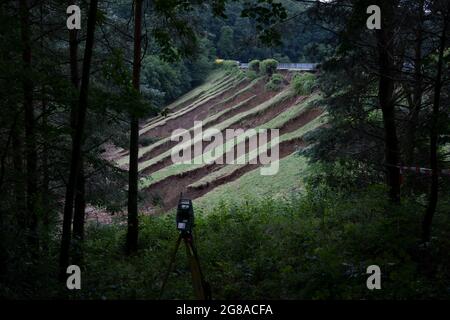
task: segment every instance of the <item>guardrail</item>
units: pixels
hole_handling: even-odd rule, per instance
[[[317,69],[318,64],[316,63],[279,63],[277,67],[277,70],[285,70],[304,71],[316,71]],[[248,69],[249,65],[249,63],[243,63],[237,62],[239,68],[244,69]]]

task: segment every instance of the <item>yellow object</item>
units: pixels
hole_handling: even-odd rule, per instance
[[[222,64],[224,61],[224,59],[216,59],[215,62],[217,64]]]

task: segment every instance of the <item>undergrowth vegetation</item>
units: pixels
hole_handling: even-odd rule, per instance
[[[269,76],[269,77],[276,72],[278,64],[278,61],[274,59],[266,59],[260,62],[260,70],[261,74]]]
[[[401,205],[393,205],[386,199],[384,186],[375,184],[364,187],[354,183],[327,183],[320,167],[312,169],[305,183],[305,190],[301,195],[284,198],[252,199],[244,203],[222,202],[212,208],[196,210],[195,239],[204,273],[211,286],[214,299],[365,299],[446,298],[449,294],[449,276],[450,256],[441,252],[450,249],[448,214],[450,204],[442,202],[439,207],[435,225],[435,236],[428,248],[419,246],[419,227],[424,208],[418,203],[405,198]],[[162,282],[177,236],[173,212],[163,216],[142,216],[138,254],[129,257],[123,256],[123,242],[126,232],[125,224],[91,225],[87,228],[85,250],[85,267],[82,278],[83,290],[70,294],[69,298],[102,299],[158,298]],[[163,296],[170,299],[193,298],[191,279],[184,248],[180,248]],[[382,290],[369,291],[366,287],[366,268],[374,263],[382,269]],[[48,286],[46,298],[58,293],[56,286]],[[337,171],[343,181],[348,182],[351,177]],[[14,295],[6,288],[2,288],[0,294]]]
[[[440,298],[448,297],[450,276],[447,272],[450,261],[450,257],[438,253],[449,248],[448,231],[442,226],[448,225],[445,208],[441,207],[436,222],[436,235],[431,248],[418,247],[420,231],[418,227],[424,208],[408,199],[400,206],[392,206],[385,197],[385,189],[380,185],[374,185],[350,194],[342,189],[334,189],[317,179],[306,184],[306,193],[302,196],[285,199],[254,199],[243,204],[221,203],[212,209],[204,211],[197,210],[195,237],[204,273],[211,285],[214,299],[363,299],[392,298],[396,299],[429,297]],[[87,287],[98,289],[90,297],[98,297],[99,293],[108,298],[158,298],[160,285],[177,235],[174,225],[174,214],[159,217],[146,217],[143,224],[140,242],[141,249],[138,255],[129,260],[120,257],[122,239],[125,235],[124,227],[112,226],[100,228],[91,228],[87,251],[91,257],[87,269],[97,272],[86,272],[87,281],[95,281]],[[191,280],[184,250],[179,250],[176,266],[171,274],[164,294],[165,298],[193,298]],[[369,291],[366,287],[366,267],[373,264],[380,265],[382,272],[382,290]],[[111,287],[115,282],[120,284],[118,288]]]
[[[316,78],[314,74],[308,73],[300,73],[294,75],[292,81],[292,85],[295,92],[299,95],[308,95],[312,93],[312,92],[316,87]]]
[[[272,75],[269,81],[266,85],[266,89],[272,91],[276,91],[280,89],[282,87],[284,80],[283,76],[280,74],[276,73]]]

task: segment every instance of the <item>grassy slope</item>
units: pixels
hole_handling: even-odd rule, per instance
[[[241,104],[248,102],[251,98],[249,98],[234,106],[228,109],[224,110],[221,111],[204,119],[203,122],[204,124],[208,124],[209,122],[214,120],[221,116],[223,114],[232,109],[240,107]],[[139,149],[139,156],[141,156],[159,145],[160,145],[170,140],[170,136],[169,138],[162,139],[148,146]],[[256,83],[256,81],[252,81],[250,84],[243,89],[231,96],[221,102],[222,103],[224,103],[234,98],[239,94],[243,92],[252,88]],[[198,101],[196,100],[189,106],[191,110],[192,109],[198,106]],[[220,91],[218,94],[222,93],[224,90]]]
[[[195,201],[196,205],[202,208],[216,205],[220,200],[243,199],[251,198],[269,193],[275,196],[288,194],[292,191],[301,189],[301,179],[299,175],[306,169],[306,160],[292,153],[280,161],[280,166],[278,174],[271,176],[261,176],[259,168],[247,173],[237,180],[219,187]],[[213,97],[239,82],[240,78],[223,75],[227,80],[219,80],[220,73],[215,73],[202,87],[202,94],[198,94],[199,89],[195,89],[196,93],[189,93],[180,99],[184,101],[191,99],[190,103],[176,112],[172,116],[176,116],[194,108],[201,102]],[[244,117],[248,116],[257,117],[259,113],[283,100],[292,96],[291,90],[287,88],[263,103],[245,112],[240,113],[215,125],[218,129],[225,128],[240,121]],[[308,109],[319,96],[315,94],[297,103],[267,122],[255,128],[279,128],[291,119]],[[140,187],[145,188],[167,177],[189,171],[204,166],[204,164],[179,164],[166,167],[141,179]],[[325,117],[321,116],[300,128],[280,137],[280,142],[294,139],[303,135],[323,123]],[[240,168],[243,165],[230,165],[216,171],[196,182],[192,186],[201,185],[222,176],[227,175]],[[209,116],[202,122],[207,123],[215,120],[230,109],[239,107],[239,105],[246,102],[251,97],[230,108]],[[146,167],[169,155],[170,150],[156,157],[140,164],[141,169]],[[235,140],[224,144],[223,153],[217,153],[217,157],[233,148],[235,144],[243,140],[244,134]],[[244,88],[224,101],[230,100],[250,89],[261,79],[257,78]],[[168,139],[163,139],[147,147],[141,153],[147,152],[152,148]],[[246,157],[253,158],[258,154],[255,150]],[[172,106],[182,103],[176,101]],[[277,190],[274,194],[273,190]]]
[[[220,130],[230,127],[233,124],[238,123],[243,117],[250,116],[258,116],[259,113],[264,111],[265,109],[269,108],[285,99],[286,99],[292,96],[292,90],[286,89],[275,96],[256,107],[249,110],[245,112],[240,113],[224,121],[216,126],[214,127]],[[171,150],[165,152],[154,158],[139,164],[139,170],[142,170],[154,163],[155,163],[167,156],[170,156]],[[194,143],[198,141],[202,138],[196,135],[193,139]],[[187,145],[192,143],[189,140],[186,144]]]
[[[320,116],[315,119],[306,125],[290,133],[283,135],[279,139],[280,143],[284,141],[289,141],[296,138],[301,137],[308,132],[315,129],[320,125],[324,123],[326,117]],[[244,165],[239,165],[229,165],[222,168],[214,172],[200,180],[190,185],[195,187],[200,185],[205,184],[214,180],[221,176],[224,176],[229,174],[243,166]],[[255,159],[258,150],[253,150],[253,151],[243,156],[238,159],[237,163],[239,163],[239,159],[243,157],[248,161],[248,159]],[[280,166],[279,171],[287,169],[283,166],[284,162],[280,160]],[[270,142],[266,145],[260,147],[264,150],[270,148]],[[259,173],[259,168],[254,171]],[[276,175],[272,178],[277,178]]]
[[[234,87],[244,80],[236,77],[227,76],[226,79],[222,82],[210,85],[205,94],[201,95],[193,101],[193,102],[182,108],[155,122],[153,122],[143,128],[140,132],[142,134],[152,128],[163,125],[169,120],[176,118],[180,116],[202,104],[212,99],[223,92]]]
[[[204,165],[202,164],[176,164],[162,169],[146,177],[141,180],[141,188],[144,188],[169,176],[196,169]],[[268,122],[255,128],[255,129],[264,128],[278,128],[294,116],[305,110],[309,105],[309,103],[315,100],[317,96],[312,96],[312,97],[295,105]],[[279,141],[289,140],[303,135],[308,131],[314,129],[318,124],[319,126],[321,120],[318,119],[290,133],[281,136]],[[217,156],[220,156],[233,148],[235,144],[241,142],[246,135],[241,135],[235,140],[227,142],[223,148],[223,153],[217,153]],[[231,171],[237,167],[233,165],[228,165],[221,172],[224,170]],[[255,152],[252,153],[251,159],[254,157]]]
[[[254,170],[245,174],[237,180],[220,186],[203,196],[194,200],[194,207],[205,210],[217,206],[222,202],[241,203],[267,196],[276,198],[285,196],[302,189],[302,173],[307,169],[306,159],[294,153],[280,160],[280,166],[279,171],[276,175],[270,176],[265,176],[261,175],[259,169]]]
[[[169,120],[177,117],[195,108],[199,105],[219,95],[225,91],[237,85],[243,80],[236,76],[228,76],[223,71],[219,71],[215,75],[213,79],[217,76],[222,75],[226,80],[208,82],[201,86],[203,94],[197,95],[190,92],[181,98],[181,101],[178,100],[174,102],[173,108],[186,101],[192,98],[196,99],[187,105],[166,117],[159,117],[151,121],[140,130],[140,135],[144,134],[149,130],[153,128],[164,124]],[[157,145],[171,138],[170,138],[160,140],[146,147],[140,148],[139,153],[139,157],[153,148]],[[126,155],[116,160],[116,164],[120,166],[128,164],[129,159],[128,155]]]

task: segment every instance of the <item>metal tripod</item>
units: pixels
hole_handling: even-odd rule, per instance
[[[199,260],[198,255],[193,242],[193,237],[191,233],[184,232],[180,232],[179,236],[176,242],[174,251],[171,257],[170,263],[164,278],[164,280],[161,288],[160,297],[161,298],[172,268],[175,262],[176,255],[182,239],[185,243],[187,255],[191,271],[193,285],[195,297],[199,300],[211,300],[211,291],[208,283],[204,279],[201,269]]]

